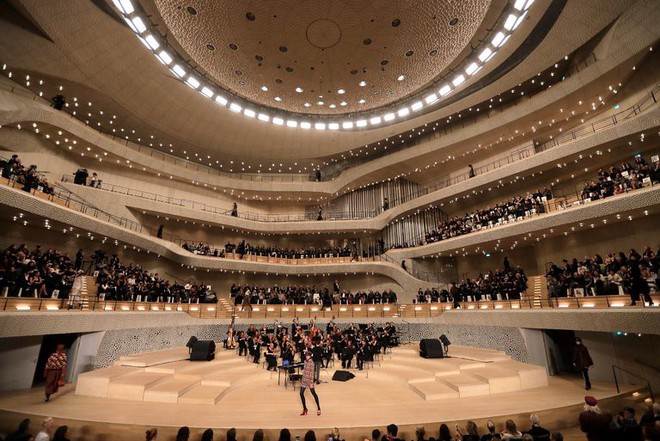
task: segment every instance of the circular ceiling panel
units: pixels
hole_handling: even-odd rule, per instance
[[[423,89],[436,80],[465,48],[478,30],[492,0],[417,0],[413,2],[379,1],[291,0],[248,1],[156,0],[156,4],[171,37],[187,52],[188,56],[220,86],[258,104],[303,114],[326,115],[343,114],[367,111],[391,104]]]

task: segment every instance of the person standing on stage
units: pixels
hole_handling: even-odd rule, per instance
[[[59,382],[66,375],[67,357],[64,351],[64,344],[58,344],[57,347],[56,352],[49,357],[46,364],[44,372],[44,376],[46,379],[45,402],[49,402],[52,394],[57,392],[59,388]]]
[[[317,415],[321,416],[321,412],[318,395],[316,394],[314,377],[315,365],[314,361],[313,361],[311,352],[307,351],[305,354],[305,359],[301,382],[300,392],[300,396],[303,407],[303,411],[300,416],[307,416],[308,411],[304,394],[306,389],[309,388],[317,407]]]
[[[588,371],[591,366],[593,366],[593,362],[588,349],[582,343],[582,339],[576,336],[573,358],[573,364],[576,368],[580,370],[583,376],[585,383],[585,390],[591,390],[591,384]]]

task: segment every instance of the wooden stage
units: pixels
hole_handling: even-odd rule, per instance
[[[323,413],[317,417],[311,395],[306,395],[311,415],[301,418],[298,390],[278,384],[278,375],[265,370],[262,365],[248,362],[234,351],[219,349],[213,362],[189,362],[186,347],[122,357],[114,366],[81,374],[76,385],[68,385],[48,403],[44,403],[42,389],[5,393],[0,398],[1,419],[16,419],[23,415],[51,416],[74,427],[84,426],[91,439],[109,439],[102,434],[113,433],[112,439],[139,439],[145,427],[158,427],[166,436],[182,425],[203,429],[209,427],[222,431],[236,426],[242,439],[248,439],[257,427],[272,435],[284,426],[301,436],[310,427],[325,437],[333,427],[339,427],[346,439],[356,439],[393,422],[400,426],[406,438],[414,438],[414,428],[421,424],[436,433],[440,423],[462,423],[471,418],[482,428],[491,417],[500,427],[508,417],[517,420],[522,428],[527,427],[529,413],[539,413],[545,426],[557,428],[574,426],[585,392],[579,378],[546,377],[544,368],[515,361],[502,352],[451,345],[449,359],[420,359],[416,344],[397,347],[363,371],[352,370],[357,377],[347,382],[334,382],[330,379],[340,363],[321,373],[322,384],[317,386]],[[618,395],[613,385],[596,383],[590,394],[602,399]],[[633,397],[629,391],[616,399],[641,401],[643,396]]]

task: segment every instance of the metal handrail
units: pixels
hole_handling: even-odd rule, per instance
[[[618,370],[636,378],[646,383],[646,387],[648,388],[650,397],[652,402],[655,402],[654,394],[652,389],[651,384],[648,379],[645,378],[640,375],[635,373],[620,366],[616,365],[612,365],[612,370],[616,388],[618,393],[620,393],[620,388],[617,375],[617,370]]]

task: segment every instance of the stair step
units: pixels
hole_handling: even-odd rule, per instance
[[[229,387],[223,386],[197,385],[186,392],[178,398],[178,403],[185,404],[191,404],[214,405],[222,398],[222,396]]]
[[[446,384],[438,381],[431,381],[427,382],[422,382],[411,384],[409,385],[411,389],[424,399],[428,401],[439,400],[459,397],[459,392]]]

